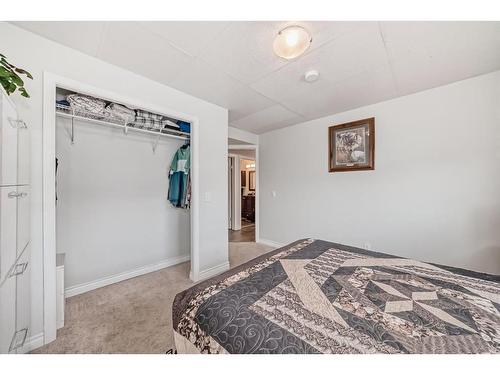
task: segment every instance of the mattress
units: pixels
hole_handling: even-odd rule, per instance
[[[178,294],[173,304],[174,339],[178,353],[415,353],[500,353],[500,277],[388,255],[320,240],[303,239],[271,252]]]

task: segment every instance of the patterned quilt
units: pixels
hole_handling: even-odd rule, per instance
[[[318,240],[301,240],[262,256],[217,277],[201,283],[177,295],[173,307],[174,335],[178,352],[201,353],[500,353],[500,277],[422,262]]]

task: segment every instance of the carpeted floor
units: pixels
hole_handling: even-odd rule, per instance
[[[193,285],[189,278],[189,262],[181,264],[111,285],[66,299],[65,327],[59,330],[56,340],[34,351],[33,353],[163,353],[173,347],[171,312],[172,302],[177,293]],[[271,250],[271,247],[251,242],[236,242],[229,244],[229,257],[231,268]]]

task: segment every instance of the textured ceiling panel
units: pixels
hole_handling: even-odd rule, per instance
[[[431,88],[500,69],[500,22],[292,22],[237,22],[160,21],[156,22],[14,22],[18,26],[65,45],[229,109],[230,125],[249,131],[260,133],[319,117]],[[272,43],[277,32],[289,24],[298,24],[310,31],[313,41],[311,46],[304,55],[293,61],[286,61],[273,54]],[[311,84],[304,81],[304,72],[314,68],[320,72],[319,80]]]

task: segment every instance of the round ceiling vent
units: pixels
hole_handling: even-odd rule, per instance
[[[304,76],[305,81],[311,83],[317,81],[319,78],[319,72],[316,70],[309,70],[311,71],[307,71]]]

